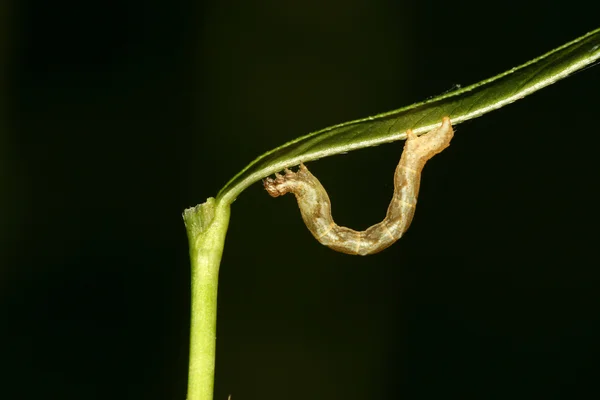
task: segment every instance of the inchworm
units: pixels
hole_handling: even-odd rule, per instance
[[[441,126],[419,137],[410,130],[407,131],[407,138],[401,158],[394,175],[394,193],[384,220],[363,231],[357,231],[336,225],[331,216],[331,203],[327,192],[315,176],[314,177],[302,163],[297,173],[286,169],[284,175],[275,174],[275,179],[267,178],[263,181],[264,187],[273,198],[291,192],[296,196],[302,217],[306,225],[316,239],[323,244],[339,252],[356,255],[368,255],[382,251],[398,240],[409,227],[415,211],[422,169],[428,160],[448,147],[453,136],[453,130],[449,118],[444,116]]]

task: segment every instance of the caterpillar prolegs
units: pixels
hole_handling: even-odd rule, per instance
[[[394,193],[384,220],[363,231],[357,231],[336,225],[331,216],[331,202],[325,189],[314,175],[302,164],[296,173],[286,169],[284,175],[276,174],[274,179],[266,178],[263,182],[265,189],[274,198],[290,192],[296,196],[302,217],[306,225],[316,239],[323,244],[339,252],[356,255],[368,255],[382,251],[398,240],[409,227],[415,211],[422,169],[428,160],[448,147],[453,136],[453,130],[449,118],[444,116],[441,126],[419,137],[410,130],[407,131],[407,138],[401,158],[394,175]]]

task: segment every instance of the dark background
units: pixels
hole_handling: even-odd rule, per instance
[[[503,72],[600,26],[597,10],[566,1],[475,2],[354,0],[334,1],[141,1],[3,0],[0,5],[0,399],[185,399],[189,313],[189,268],[182,210],[215,195],[225,182],[259,154],[291,139],[326,126],[394,109]],[[582,72],[506,108],[458,126],[453,145],[426,166],[416,216],[406,237],[383,253],[363,258],[338,254],[318,244],[303,225],[292,196],[272,200],[257,183],[234,202],[220,276],[215,399],[371,399],[570,399],[599,397],[600,307],[598,260],[598,159],[600,66]],[[314,162],[308,165],[331,194],[336,222],[361,230],[382,219],[392,192],[392,177],[403,143],[396,143]]]

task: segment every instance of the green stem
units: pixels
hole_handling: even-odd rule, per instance
[[[216,335],[216,316],[218,275],[230,214],[230,205],[223,202],[218,202],[213,198],[209,198],[206,202],[195,207],[185,210],[183,216],[187,231],[189,243],[192,279],[191,278],[192,291],[188,387],[187,400],[213,400]]]
[[[333,126],[291,141],[257,158],[227,183],[217,196],[218,200],[210,198],[203,204],[186,210],[183,215],[188,234],[192,272],[192,304],[188,396],[188,400],[213,400],[216,324],[216,308],[219,267],[230,215],[230,205],[246,187],[264,177],[294,165],[328,156],[406,138],[406,130],[411,128],[417,133],[423,133],[436,127],[444,116],[451,116],[453,125],[505,106],[597,62],[600,58],[600,28],[544,55],[492,78],[436,98],[397,110]]]

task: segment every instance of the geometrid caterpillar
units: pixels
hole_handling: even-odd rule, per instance
[[[415,210],[420,183],[421,172],[426,162],[436,154],[448,147],[453,136],[453,130],[449,118],[444,116],[441,126],[419,137],[410,130],[407,131],[407,138],[401,158],[394,175],[394,193],[384,220],[363,231],[357,231],[336,225],[331,216],[331,203],[326,191],[316,177],[314,177],[302,163],[297,173],[285,169],[285,175],[275,174],[275,179],[267,178],[263,181],[264,187],[273,198],[291,192],[295,195],[305,224],[319,242],[337,251],[349,254],[363,255],[374,254],[388,247],[400,238],[408,228],[412,220]]]

